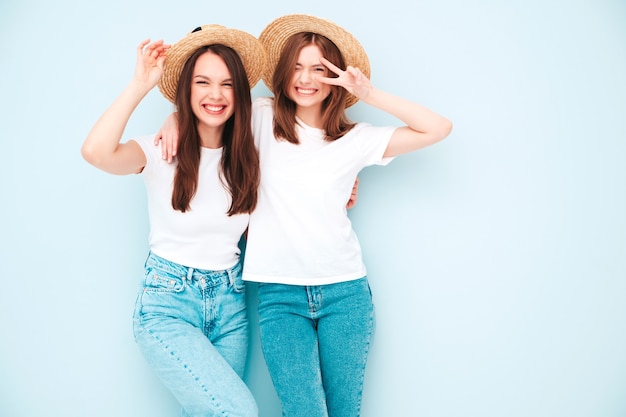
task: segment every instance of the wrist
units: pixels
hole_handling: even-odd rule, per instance
[[[134,78],[133,78],[129,84],[128,83],[127,89],[134,93],[139,94],[145,95],[154,87],[153,83],[148,82]]]

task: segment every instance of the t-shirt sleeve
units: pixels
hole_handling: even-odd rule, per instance
[[[253,100],[252,113],[252,126],[254,137],[254,141],[257,149],[261,149],[261,144],[263,140],[268,140],[270,135],[264,135],[264,132],[273,132],[273,99],[266,97],[260,97]]]
[[[383,157],[392,136],[397,127],[389,126],[380,127],[364,123],[359,123],[354,129],[354,135],[355,144],[362,154],[363,160],[365,166],[376,165],[388,165],[395,157]]]
[[[154,141],[155,135],[147,135],[131,139],[138,143],[144,153],[146,157],[146,166],[142,172],[144,174],[152,171],[157,164],[162,162],[161,145],[154,145]]]

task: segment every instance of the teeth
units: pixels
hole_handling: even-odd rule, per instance
[[[316,90],[314,89],[304,89],[300,88],[298,89],[299,93],[304,94],[314,94]]]
[[[208,105],[204,107],[206,108],[210,111],[216,112],[220,111],[224,109],[224,106],[210,106]]]

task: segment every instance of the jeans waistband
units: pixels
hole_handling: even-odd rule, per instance
[[[223,270],[206,270],[185,266],[168,260],[150,252],[145,263],[145,267],[152,267],[160,269],[190,281],[195,281],[204,280],[211,283],[216,284],[223,282],[227,282],[233,285],[237,276],[241,274],[241,262],[237,262],[233,267]]]

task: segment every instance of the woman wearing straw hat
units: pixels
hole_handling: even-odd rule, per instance
[[[244,280],[258,281],[260,331],[265,358],[286,415],[308,417],[323,416],[342,417],[359,416],[366,362],[374,327],[374,307],[359,244],[344,207],[355,177],[363,167],[375,164],[385,165],[395,156],[417,150],[445,138],[451,130],[451,123],[445,118],[417,104],[376,89],[369,82],[369,59],[356,37],[332,22],[312,16],[298,14],[280,17],[266,26],[259,38],[268,53],[268,67],[262,78],[274,94],[274,100],[260,100],[253,105],[253,130],[261,158],[262,179],[258,205],[251,217],[244,270]],[[405,122],[405,127],[378,127],[349,121],[344,110],[360,100]]]
[[[260,157],[262,174],[258,204],[250,219],[244,266],[244,280],[258,282],[260,336],[265,359],[283,408],[283,415],[290,417],[346,417],[359,415],[366,363],[374,328],[374,308],[359,243],[345,209],[356,176],[364,167],[375,164],[386,165],[395,156],[417,150],[440,141],[448,135],[452,126],[447,119],[415,103],[373,88],[369,80],[369,60],[361,44],[347,31],[329,20],[296,13],[278,18],[265,27],[259,38],[268,53],[268,64],[262,78],[274,95],[274,99],[260,98],[253,105],[253,130]],[[352,123],[344,111],[359,100],[394,116],[404,123],[404,127],[375,127],[365,123]],[[177,146],[171,116],[163,127],[165,158]]]
[[[258,410],[252,395],[242,380],[246,359],[248,340],[248,325],[238,243],[248,224],[250,214],[256,206],[259,177],[259,160],[253,141],[250,122],[251,112],[250,88],[259,80],[265,61],[265,53],[258,40],[245,32],[214,25],[206,25],[196,29],[170,48],[161,41],[151,43],[147,40],[139,44],[134,78],[118,98],[96,123],[82,146],[83,157],[96,167],[113,174],[141,174],[147,187],[150,224],[149,254],[145,264],[145,276],[137,300],[134,318],[135,338],[145,358],[181,405],[185,416],[258,416]],[[153,145],[154,135],[119,143],[131,114],[145,96],[157,83],[164,96],[175,104],[179,113],[180,151],[175,165],[163,162],[159,148]]]

